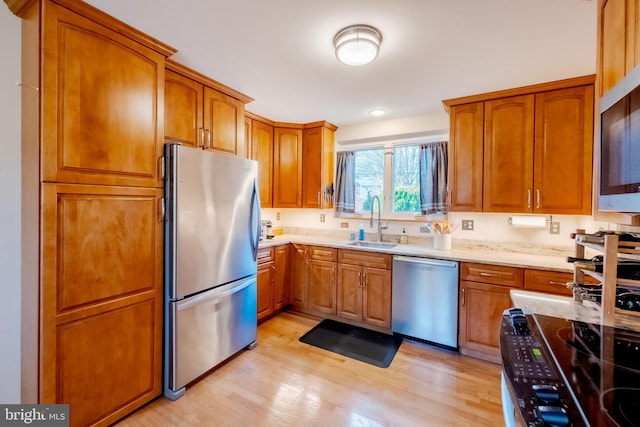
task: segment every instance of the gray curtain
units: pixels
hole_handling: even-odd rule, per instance
[[[336,181],[336,185],[334,201],[335,211],[338,213],[355,213],[355,152],[347,151],[342,152],[337,152]]]
[[[421,214],[425,215],[440,212],[447,212],[447,176],[448,154],[448,143],[445,141],[420,145],[420,206]]]

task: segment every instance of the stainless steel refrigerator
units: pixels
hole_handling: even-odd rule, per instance
[[[242,349],[255,346],[257,317],[256,302],[256,259],[260,230],[260,205],[257,178],[257,162],[237,157],[183,146],[171,143],[165,145],[165,195],[166,199],[165,230],[165,370],[164,395],[174,400],[184,395],[185,386]]]

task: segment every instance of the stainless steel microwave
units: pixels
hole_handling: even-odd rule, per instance
[[[600,187],[598,203],[599,209],[605,211],[640,213],[640,67],[637,67],[601,98],[600,107],[601,129],[600,154]]]

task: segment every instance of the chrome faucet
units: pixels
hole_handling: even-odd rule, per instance
[[[388,228],[388,225],[382,225],[381,218],[381,203],[379,198],[376,194],[372,199],[371,204],[370,227],[373,227],[374,217],[373,218],[374,212],[374,202],[377,201],[378,203],[378,220],[377,237],[377,241],[382,241],[382,230]]]

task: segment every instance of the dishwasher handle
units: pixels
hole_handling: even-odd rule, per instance
[[[424,258],[411,257],[399,256],[395,256],[394,261],[425,265],[429,266],[438,267],[457,268],[459,262],[434,259]]]

